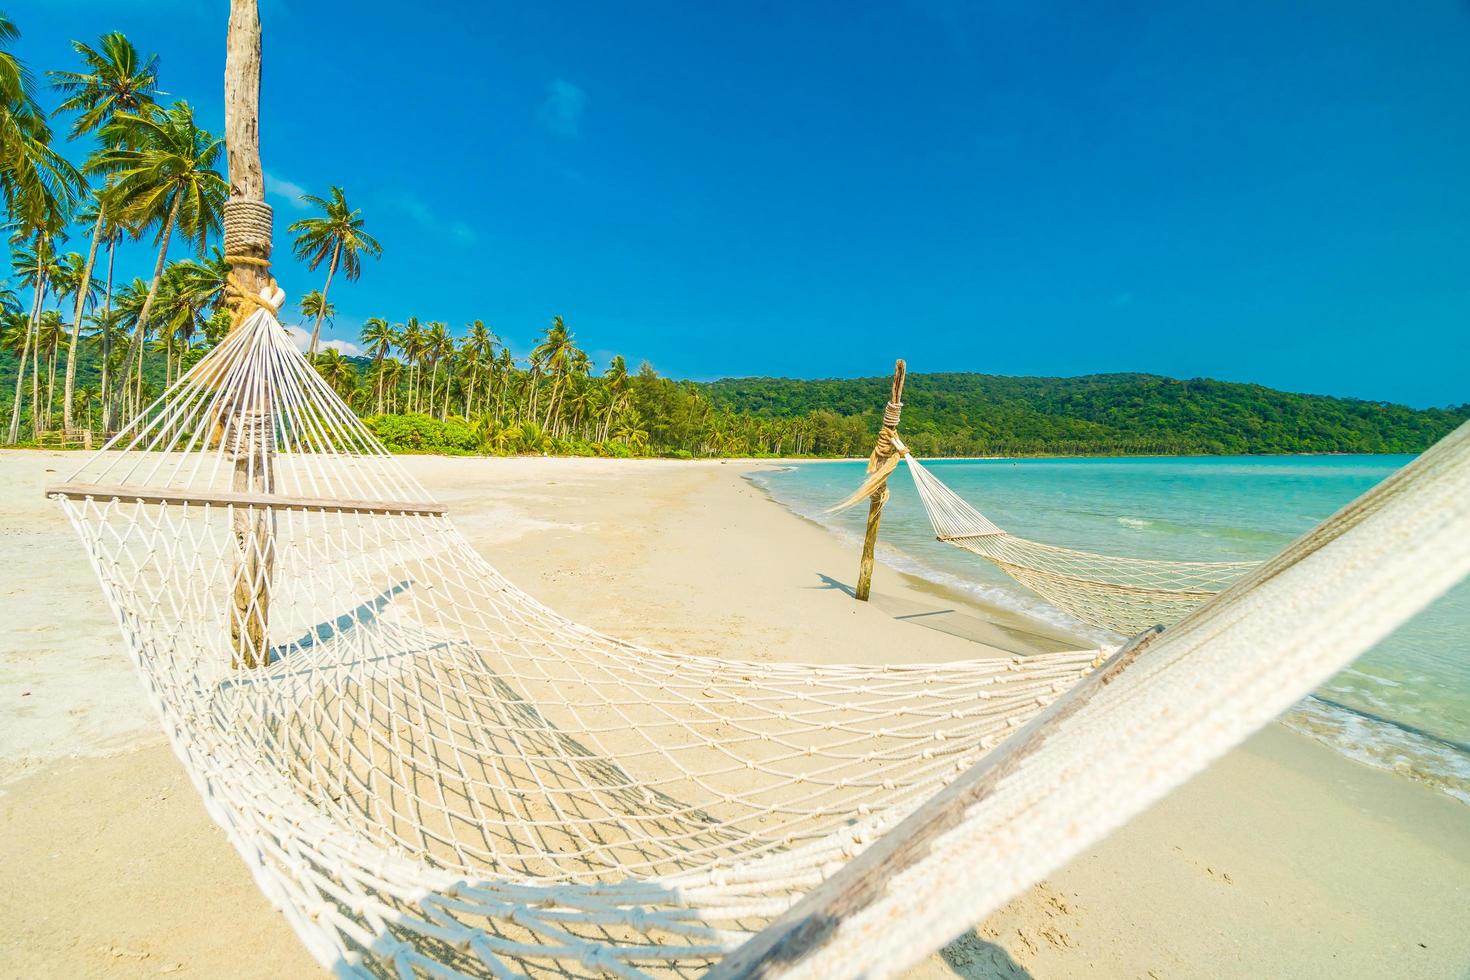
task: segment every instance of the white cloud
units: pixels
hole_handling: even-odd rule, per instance
[[[362,349],[349,341],[332,339],[334,340],[324,340],[318,346],[323,349],[331,348],[336,350],[344,356],[362,356]]]
[[[455,241],[464,244],[472,243],[476,237],[474,229],[463,221],[444,221],[419,198],[411,192],[406,192],[391,198],[390,203],[419,224],[432,230],[446,234]]]
[[[311,335],[309,330],[297,325],[282,325],[295,348],[304,353],[309,349]],[[360,356],[362,352],[360,348],[351,342],[343,340],[324,339],[319,342],[319,349],[335,349],[345,356]]]
[[[425,225],[431,225],[436,223],[435,217],[425,204],[412,193],[405,193],[394,199],[395,205],[416,221]]]
[[[546,96],[538,108],[537,116],[544,127],[556,135],[568,138],[580,137],[582,121],[587,99],[585,91],[570,81],[558,78],[548,84]]]
[[[304,210],[308,205],[299,198],[307,193],[306,189],[298,184],[275,175],[268,171],[264,173],[266,194],[281,199],[290,207],[297,210]]]

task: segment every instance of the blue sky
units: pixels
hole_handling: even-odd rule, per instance
[[[352,340],[365,316],[487,322],[521,353],[558,312],[600,363],[617,351],[683,378],[758,375],[821,377],[884,374],[899,355],[915,370],[1060,375],[1132,370],[1257,382],[1281,388],[1434,405],[1470,401],[1470,4],[1463,0],[1179,3],[918,0],[890,3],[312,3],[264,0],[263,154],[281,239],[297,193],[341,184],[386,248],[357,283],[335,282],[336,337]],[[119,28],[162,59],[163,88],[196,104],[202,123],[218,131],[226,6],[223,0],[11,0],[7,8],[25,34],[17,50],[36,70],[71,64],[67,39]],[[280,279],[294,300],[321,282],[278,248]],[[142,274],[145,257],[129,252],[125,272]]]

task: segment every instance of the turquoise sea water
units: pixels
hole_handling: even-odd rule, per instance
[[[1410,455],[1311,457],[1220,457],[938,461],[928,464],[936,475],[1005,529],[1038,541],[1117,555],[1201,560],[1264,559],[1409,461]],[[1284,721],[1362,762],[1396,771],[1470,803],[1470,583],[1462,583],[1289,712]],[[1092,641],[1107,635],[1068,618],[975,556],[935,541],[907,472],[902,467],[892,482],[894,496],[883,514],[881,558],[890,565],[1042,620],[1052,627]],[[861,535],[866,507],[831,516],[823,511],[862,482],[862,462],[797,464],[751,477],[792,510],[855,540]]]

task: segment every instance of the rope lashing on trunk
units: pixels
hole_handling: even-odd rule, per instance
[[[261,252],[260,257],[269,259],[272,247],[273,209],[266,202],[239,198],[232,198],[225,203],[223,211],[223,239],[224,251],[228,254],[250,253],[254,250]]]
[[[229,199],[223,208],[223,242],[226,261],[232,266],[250,266],[269,271],[272,246],[273,209],[262,201],[243,199]],[[284,303],[285,295],[274,278],[266,271],[267,284],[258,291],[243,286],[233,270],[227,277],[226,291],[234,311],[232,326],[237,326],[256,310],[266,310],[273,316],[278,315]]]

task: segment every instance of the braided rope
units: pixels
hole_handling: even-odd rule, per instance
[[[242,252],[259,251],[268,260],[272,246],[272,224],[273,212],[270,206],[261,201],[242,199],[230,199],[223,208],[224,250],[228,253],[238,254]]]
[[[249,266],[269,271],[271,264],[273,209],[263,201],[247,199],[231,199],[225,203],[223,214],[225,259],[233,266]],[[232,329],[240,325],[244,319],[257,310],[265,310],[274,315],[278,314],[283,303],[278,282],[266,272],[267,287],[272,299],[268,299],[243,285],[232,271],[227,278],[227,293],[233,309]]]

